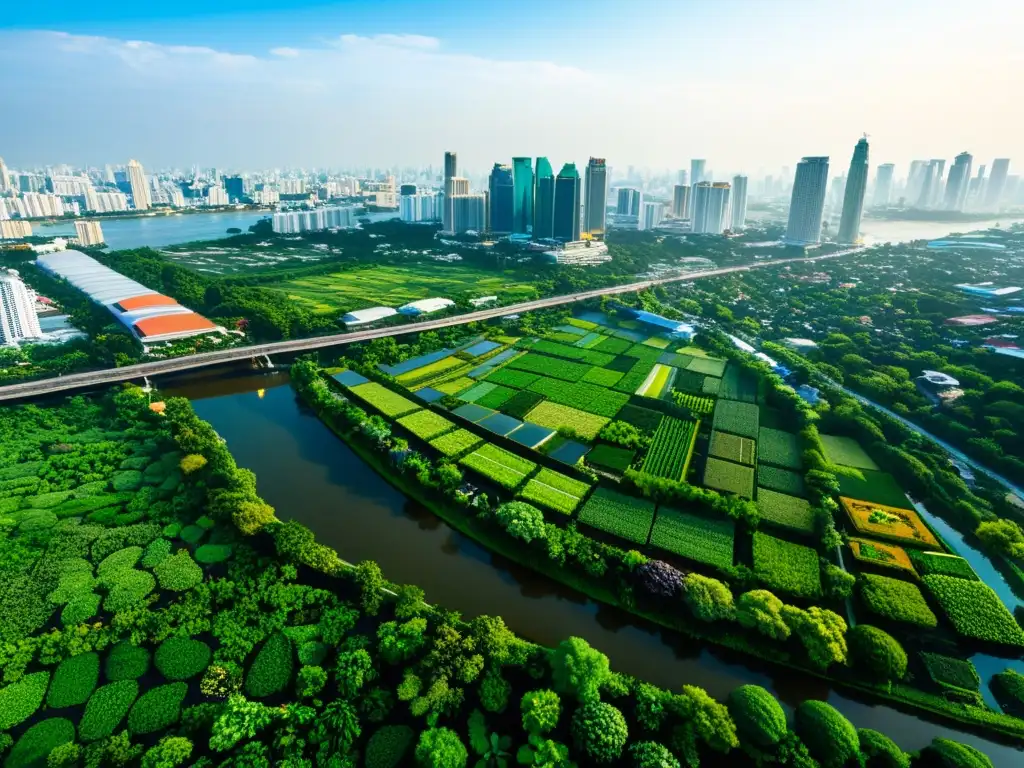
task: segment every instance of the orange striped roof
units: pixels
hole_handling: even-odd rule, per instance
[[[150,293],[130,297],[117,302],[116,305],[121,311],[127,312],[135,310],[157,306],[172,306],[178,303],[173,298],[157,293]]]
[[[216,325],[208,319],[193,312],[164,315],[140,319],[133,324],[135,331],[144,338],[192,331],[198,332],[215,329]]]

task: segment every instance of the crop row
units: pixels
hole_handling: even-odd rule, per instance
[[[490,382],[519,389],[524,389],[540,377],[537,374],[519,370],[505,366],[494,371],[486,376],[486,380]]]
[[[800,597],[816,598],[821,596],[820,566],[817,552],[812,548],[783,540],[758,531],[753,535],[753,564],[756,577],[770,589],[774,589]]]
[[[708,454],[712,456],[749,466],[754,466],[756,445],[754,440],[718,431],[712,431]]]
[[[598,366],[605,366],[614,359],[614,355],[603,352],[566,345],[542,339],[531,346],[532,351]]]
[[[613,388],[614,390],[629,394],[633,394],[645,382],[648,375],[655,364],[654,362],[646,359],[638,359]]]
[[[526,414],[525,420],[555,430],[565,427],[570,428],[585,440],[592,440],[604,425],[608,423],[608,418],[589,413],[563,405],[551,402],[543,401]]]
[[[735,401],[719,399],[714,412],[713,429],[718,430],[757,440],[759,425],[759,409],[757,405]]]
[[[624,495],[608,489],[599,487],[591,496],[580,512],[579,519],[588,525],[639,545],[646,544],[654,515],[654,504],[646,500]]]
[[[723,569],[732,566],[735,532],[735,522],[728,518],[706,518],[680,511],[669,507],[661,506],[658,510],[651,534],[651,545],[688,559]]]
[[[542,377],[530,385],[528,389],[544,396],[550,401],[564,405],[574,407],[601,416],[612,418],[628,402],[629,396],[597,385],[580,382],[570,383],[556,379]]]
[[[815,518],[810,504],[807,500],[773,491],[765,488],[758,488],[757,495],[757,506],[762,518],[781,527],[809,534],[815,532]]]
[[[468,450],[477,446],[482,440],[477,435],[464,429],[459,429],[455,431],[436,438],[430,441],[431,445],[445,456],[450,457],[457,456]]]
[[[665,366],[660,364],[656,364],[649,374],[638,392],[640,395],[656,399],[661,398],[666,389],[670,389],[670,382],[673,377],[675,369],[669,366]]]
[[[758,462],[794,470],[802,469],[801,451],[798,438],[794,435],[783,431],[762,426],[759,430],[757,457]]]
[[[709,458],[705,465],[704,486],[723,492],[732,493],[747,499],[753,499],[754,479],[754,472],[753,468],[714,458]]]
[[[542,468],[534,477],[530,479],[520,493],[519,497],[548,509],[568,515],[574,511],[589,489],[589,484],[574,479],[548,469]]]
[[[367,382],[354,386],[350,390],[353,394],[388,417],[395,418],[399,417],[419,409],[417,404],[396,393],[376,382]]]
[[[693,413],[699,415],[708,415],[713,411],[715,403],[714,399],[684,392],[674,392],[673,399],[676,404],[682,407],[688,408]],[[678,374],[673,386],[678,387]]]
[[[523,480],[537,465],[489,443],[485,444],[462,458],[460,463],[508,489],[515,489]]]
[[[929,628],[937,627],[937,618],[928,605],[916,584],[899,579],[873,574],[862,574],[860,578],[860,597],[867,609],[878,616],[893,621]]]
[[[440,435],[453,428],[454,424],[447,419],[429,410],[424,409],[398,419],[397,423],[405,428],[421,439],[428,441]]]
[[[698,422],[677,419],[664,416],[655,434],[643,466],[643,472],[673,480],[684,479],[697,431]]]
[[[951,554],[910,549],[909,555],[914,565],[922,575],[933,574],[944,575],[971,580],[979,580],[978,576],[970,565],[965,559]]]
[[[530,353],[509,362],[507,367],[573,382],[580,381],[592,367],[591,365],[553,358],[538,354]]]

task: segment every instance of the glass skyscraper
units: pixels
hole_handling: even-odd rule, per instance
[[[853,244],[860,241],[860,229],[869,171],[869,146],[866,138],[861,138],[855,147],[848,174],[845,189],[842,212],[838,236],[838,242],[846,244]]]
[[[804,157],[798,165],[792,193],[787,230],[784,240],[788,245],[805,246],[820,244],[823,211],[828,181],[829,157]]]
[[[565,163],[555,180],[553,237],[568,242],[580,240],[580,222],[581,178],[574,163]]]
[[[489,178],[488,225],[488,230],[497,233],[513,233],[515,204],[514,183],[512,166],[505,164],[495,163]]]
[[[583,230],[594,238],[603,239],[606,228],[606,216],[608,189],[606,160],[602,158],[590,158],[586,171],[586,197],[584,207],[584,223]]]
[[[546,157],[537,157],[536,162],[536,169],[534,181],[533,236],[536,239],[545,239],[554,237],[555,177],[550,163]]]
[[[534,178],[530,157],[514,157],[512,166],[514,189],[513,234],[524,234],[532,230],[533,220],[534,196]]]

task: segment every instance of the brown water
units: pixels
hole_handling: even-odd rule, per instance
[[[937,735],[959,740],[984,750],[997,766],[1021,765],[1024,755],[1011,747],[833,690],[829,684],[814,677],[768,665],[722,649],[709,648],[594,601],[490,553],[387,484],[297,400],[284,372],[228,378],[214,373],[163,385],[166,392],[191,398],[198,415],[210,422],[227,443],[239,464],[256,472],[259,491],[283,519],[297,519],[310,527],[321,542],[333,547],[348,561],[376,560],[391,581],[417,584],[426,591],[427,599],[470,616],[498,614],[521,636],[550,646],[569,636],[580,636],[609,656],[614,669],[672,689],[695,683],[721,699],[739,684],[756,683],[774,692],[789,710],[807,698],[825,700],[840,709],[857,727],[881,730],[907,750],[922,748]]]

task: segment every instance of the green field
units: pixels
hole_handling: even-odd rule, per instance
[[[880,469],[854,438],[840,436],[832,436],[822,434],[820,438],[825,449],[825,455],[828,461],[835,464],[876,471]]]
[[[609,419],[566,406],[550,402],[544,401],[531,410],[526,416],[524,420],[535,424],[557,430],[562,427],[567,427],[572,429],[585,440],[592,440]]]
[[[624,495],[605,488],[598,488],[584,506],[579,515],[581,521],[598,529],[637,544],[646,544],[654,514],[654,504],[646,500]]]
[[[440,264],[398,266],[382,265],[342,272],[298,278],[278,285],[270,284],[265,286],[280,291],[303,308],[317,312],[339,312],[375,306],[397,307],[414,300],[435,297],[448,297],[464,294],[472,297],[501,294],[519,302],[537,297],[536,289],[529,284],[516,281],[511,274],[457,265]]]
[[[798,438],[794,434],[764,426],[762,413],[762,422],[759,431],[757,457],[757,461],[789,469],[798,470],[802,468],[801,452]]]
[[[714,458],[709,458],[705,464],[704,485],[715,490],[722,492],[732,493],[747,499],[753,499],[754,481],[754,472],[753,468]]]
[[[721,568],[729,568],[733,563],[735,524],[730,518],[706,518],[660,505],[651,535],[651,545],[694,561]]]

